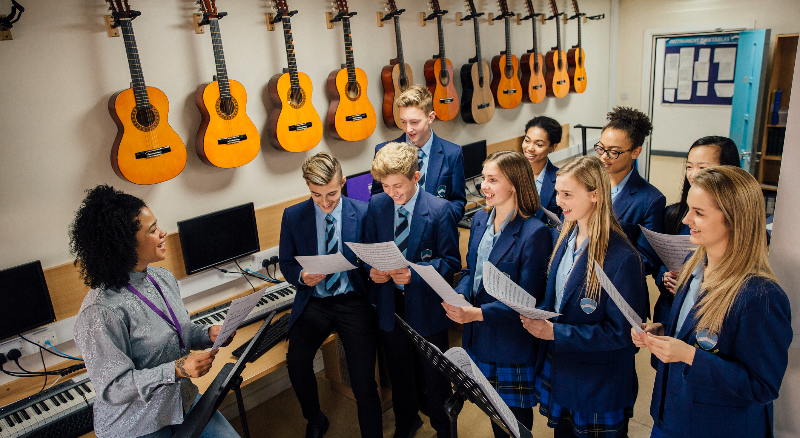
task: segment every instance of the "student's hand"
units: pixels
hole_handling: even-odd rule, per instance
[[[631,329],[631,334],[634,345],[638,348],[645,348],[647,347],[646,343],[647,333],[659,336],[663,335],[664,329],[662,323],[644,323],[640,326],[645,333],[639,333],[632,328]]]
[[[196,378],[201,377],[207,373],[210,369],[215,356],[219,350],[218,349],[206,352],[192,353],[175,361],[175,374],[176,378],[186,377],[191,378]]]
[[[649,334],[644,336],[646,345],[657,358],[664,363],[683,362],[689,365],[692,365],[696,350],[696,348],[689,345],[683,341],[672,337],[662,336],[657,336]]]
[[[388,273],[396,284],[409,284],[411,279],[411,271],[409,267],[388,271]]]
[[[462,307],[458,307],[442,302],[442,304],[449,318],[455,322],[462,324],[469,323],[475,321],[483,321],[483,317],[481,308],[469,306]]]
[[[554,331],[552,322],[545,320],[536,320],[520,315],[521,320],[524,328],[535,337],[545,340],[554,340]]]
[[[389,274],[385,272],[376,269],[371,267],[370,273],[370,277],[374,282],[379,284],[386,283],[391,278]]]
[[[674,295],[676,292],[678,272],[670,271],[666,271],[662,278],[662,282],[664,286],[668,291]]]
[[[320,282],[325,279],[326,275],[322,274],[309,274],[304,269],[301,273],[301,277],[304,284],[310,287],[314,287]]]
[[[209,328],[209,335],[211,339],[211,342],[216,342],[219,333],[222,327],[221,325],[214,325]],[[230,336],[221,346],[224,347],[229,345],[232,341],[236,334],[236,330]]]

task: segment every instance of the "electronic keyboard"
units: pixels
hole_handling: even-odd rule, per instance
[[[273,310],[277,313],[291,308],[296,294],[296,288],[287,282],[282,282],[265,290],[262,298],[247,317],[239,326],[243,327],[257,321],[265,319]],[[199,313],[191,317],[191,321],[195,323],[208,324],[221,324],[225,319],[228,310],[231,302],[215,307]]]

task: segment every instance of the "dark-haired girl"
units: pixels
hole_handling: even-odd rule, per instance
[[[535,185],[543,208],[549,210],[557,216],[561,216],[561,208],[557,205],[555,193],[556,172],[558,168],[554,166],[548,157],[549,153],[553,152],[562,139],[562,129],[560,124],[552,118],[544,116],[537,116],[526,123],[525,130],[525,135],[522,142],[522,152],[530,164],[535,180]]]
[[[92,288],[84,300],[74,326],[75,340],[97,394],[94,406],[94,427],[97,437],[172,437],[173,425],[179,425],[200,395],[198,389],[190,379],[203,376],[209,371],[217,351],[194,353],[190,351],[212,346],[222,326],[199,325],[192,323],[182,301],[176,279],[167,269],[149,266],[166,258],[165,231],[158,226],[155,216],[142,200],[104,185],[89,190],[70,228],[71,250],[85,283]],[[216,412],[203,432],[203,437],[238,437],[237,433],[220,413]]]
[[[739,166],[740,162],[738,148],[730,138],[719,136],[707,136],[699,139],[692,144],[689,150],[686,165],[685,178],[682,185],[682,192],[680,201],[667,207],[665,213],[664,233],[675,235],[690,235],[689,226],[682,223],[689,210],[687,199],[689,190],[694,181],[694,177],[699,171],[708,167],[720,165]],[[668,316],[676,289],[676,283],[678,272],[671,272],[662,264],[655,279],[660,291],[660,295],[654,307],[653,316],[653,322],[662,322]]]
[[[603,129],[600,140],[594,147],[609,175],[611,183],[611,199],[614,213],[628,238],[638,250],[643,261],[645,275],[656,275],[660,264],[660,260],[639,228],[640,224],[651,231],[662,232],[666,199],[662,193],[640,176],[633,162],[642,151],[642,146],[646,137],[651,133],[652,127],[648,117],[644,113],[631,108],[617,107],[607,114],[609,122]]]

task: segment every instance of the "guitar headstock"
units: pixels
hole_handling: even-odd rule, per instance
[[[532,2],[531,0],[525,0],[525,5],[528,15],[532,16],[536,15],[535,14]]]
[[[435,13],[437,13],[441,12],[441,8],[438,0],[429,0],[429,6],[431,10]]]
[[[273,0],[273,7],[274,7],[276,11],[288,11],[289,9],[286,0]]]
[[[502,16],[504,16],[509,14],[509,10],[508,5],[506,0],[498,0],[498,6]]]
[[[572,5],[574,9],[576,17],[581,15],[578,5],[577,0],[572,0]]]
[[[105,0],[109,5],[109,9],[115,16],[115,18],[133,18],[133,15],[127,0]]]
[[[201,12],[205,14],[210,18],[219,18],[217,15],[217,8],[214,0],[197,0],[197,3],[200,7]]]
[[[476,15],[477,13],[473,0],[464,0],[468,11],[469,11],[469,15]]]
[[[550,6],[554,16],[558,16],[559,14],[557,5],[556,0],[549,0]]]
[[[387,0],[386,3],[386,5],[387,11],[392,12],[399,10],[398,9],[396,3],[394,0]]]
[[[345,15],[349,14],[349,8],[346,0],[337,0],[333,3],[335,11],[339,14],[341,14]]]

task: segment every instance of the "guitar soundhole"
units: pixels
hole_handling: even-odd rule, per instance
[[[360,96],[361,92],[361,88],[359,82],[348,82],[346,88],[347,98],[352,101],[357,101]]]
[[[481,76],[478,80],[479,88],[484,88],[484,78],[482,77]]]
[[[146,107],[135,107],[132,112],[131,117],[133,125],[139,130],[147,132],[151,131],[157,127],[160,120],[159,114],[156,108],[152,106],[148,106]]]
[[[291,106],[295,109],[299,109],[304,105],[306,98],[305,94],[302,88],[289,88],[287,95],[287,100],[290,106]]]
[[[447,87],[448,86],[450,81],[449,72],[446,70],[440,73],[440,83],[443,87]]]
[[[236,117],[238,113],[238,103],[235,98],[231,97],[227,97],[223,98],[222,97],[216,100],[216,111],[219,117],[225,120],[230,120]]]
[[[398,84],[401,91],[405,91],[409,86],[409,82],[407,77],[403,78],[402,77],[398,79]]]
[[[513,76],[513,66],[505,66],[504,69],[504,74],[506,78],[511,79]]]
[[[540,71],[540,66],[538,62],[535,62],[534,65],[533,69],[533,73],[538,75]]]

